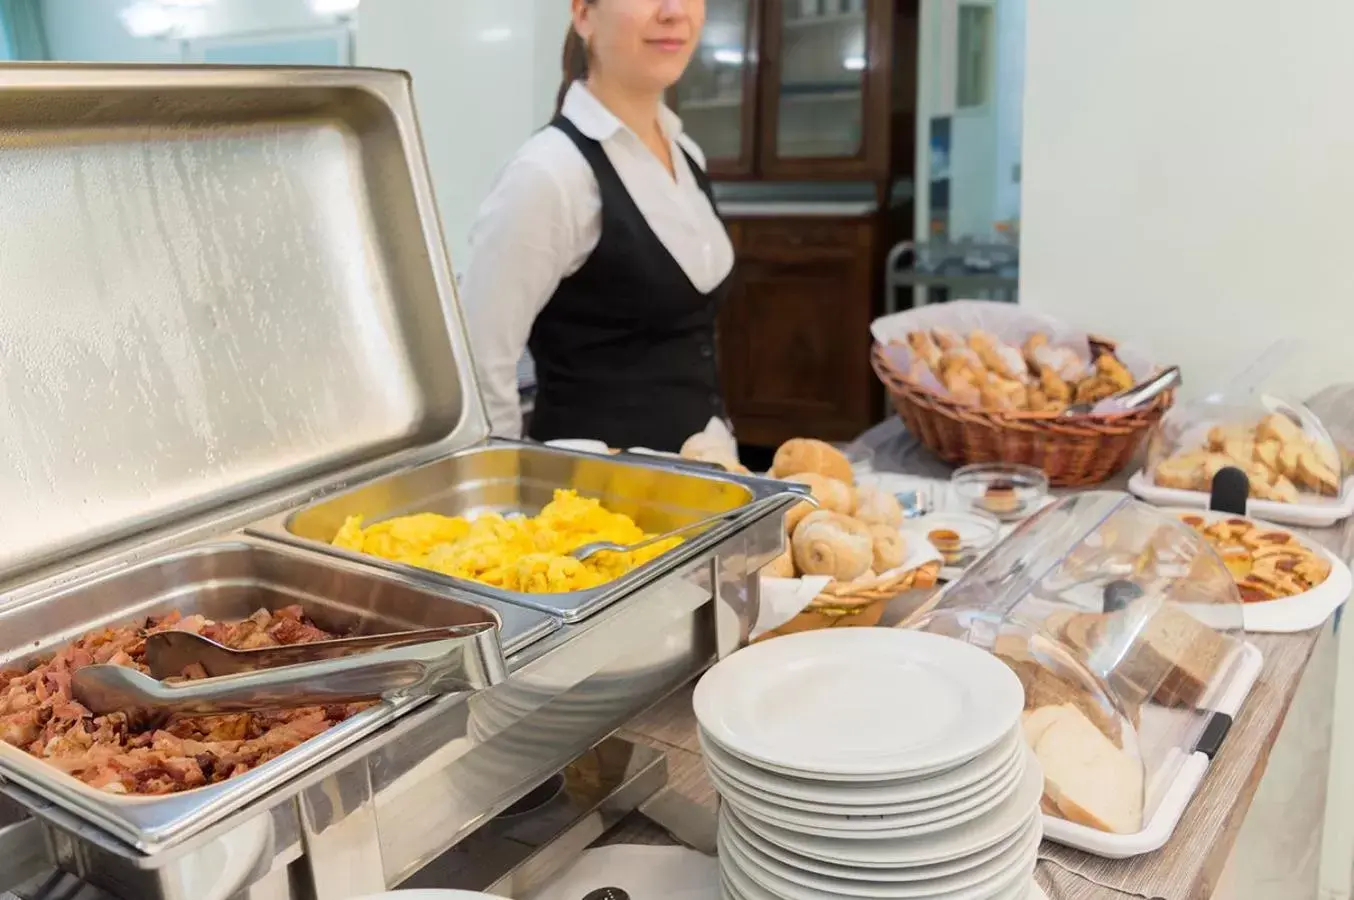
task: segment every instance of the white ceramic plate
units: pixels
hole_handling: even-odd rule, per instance
[[[502,897],[488,893],[480,893],[476,891],[392,891],[385,893],[373,893],[358,900],[502,900]]]
[[[819,811],[794,810],[746,793],[711,770],[708,774],[713,784],[726,801],[749,814],[775,824],[809,833],[846,836],[858,833],[868,837],[909,836],[947,828],[978,816],[998,805],[1016,789],[1022,776],[1020,766],[1013,766],[1007,775],[980,793],[948,805],[916,812],[891,815],[848,813],[844,815],[825,810]]]
[[[785,900],[755,882],[741,869],[732,853],[727,853],[717,838],[718,853],[720,858],[720,870],[724,877],[732,888],[734,893],[743,900]]]
[[[1043,789],[1043,775],[1033,754],[1026,750],[1027,763],[1023,778],[1015,794],[985,815],[949,829],[921,836],[898,839],[860,839],[806,835],[744,816],[740,820],[764,839],[803,856],[839,865],[892,869],[908,866],[931,865],[956,860],[988,848],[1006,839],[1023,827],[1038,813],[1038,805]]]
[[[749,877],[760,881],[759,875],[768,875],[782,882],[773,884],[762,881],[764,885],[776,891],[785,882],[813,893],[904,900],[927,900],[931,898],[948,897],[954,900],[977,900],[991,896],[991,883],[1003,880],[1014,869],[1024,868],[1036,853],[1042,836],[1037,824],[1018,833],[1015,840],[1006,842],[1001,852],[961,872],[908,882],[890,882],[875,880],[866,883],[856,879],[842,879],[810,872],[793,865],[788,865],[760,850],[754,842],[755,836],[727,816],[721,823],[722,835],[734,851],[740,865]],[[794,895],[786,890],[787,898]]]
[[[815,878],[811,881],[803,874],[790,872],[793,877],[784,877],[762,866],[749,853],[733,832],[721,831],[717,841],[721,857],[730,856],[732,864],[728,869],[737,871],[776,897],[786,900],[823,900],[824,896],[897,898],[903,900],[986,900],[1001,893],[1021,873],[1030,870],[1038,847],[1037,842],[1027,844],[1022,856],[1006,860],[980,884],[966,888],[924,888],[919,892],[915,885],[879,885],[863,890],[860,883],[831,883],[835,887],[826,887],[823,880]]]
[[[809,783],[813,796],[806,799],[802,781],[763,773],[721,750],[717,745],[701,736],[702,748],[708,767],[746,793],[779,806],[811,812],[828,812],[839,815],[902,815],[937,808],[961,801],[985,790],[1012,773],[1022,762],[1020,733],[1014,731],[1012,736],[987,753],[966,765],[930,779],[879,785],[848,783],[820,786]]]
[[[1346,564],[1319,544],[1289,530],[1258,518],[1247,516],[1258,526],[1289,534],[1302,545],[1327,559],[1332,566],[1330,575],[1318,586],[1302,594],[1275,600],[1245,603],[1242,610],[1245,630],[1250,632],[1295,633],[1319,627],[1348,599],[1354,587],[1354,578]],[[1187,514],[1198,515],[1212,522],[1232,515],[1211,511],[1176,507],[1163,510],[1175,516]]]
[[[732,820],[742,838],[763,853],[799,871],[826,876],[838,880],[882,883],[927,881],[958,875],[996,858],[1033,834],[1042,835],[1042,818],[1034,816],[1022,828],[996,844],[955,860],[930,865],[908,866],[891,869],[854,867],[821,861],[802,856],[768,841],[752,830],[732,807],[724,807],[724,814]]]
[[[1023,691],[1017,676],[997,658],[969,644],[941,636],[899,629],[831,629],[790,635],[746,648],[716,665],[697,683],[693,704],[699,724],[722,746],[747,760],[808,777],[895,778],[943,770],[993,747],[1017,726],[1023,706]]]

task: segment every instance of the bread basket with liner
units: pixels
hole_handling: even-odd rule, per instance
[[[1209,544],[1175,517],[1117,492],[1090,492],[1062,500],[1034,516],[944,590],[934,609],[914,621],[913,627],[965,640],[996,654],[1020,676],[1027,697],[1022,731],[1045,772],[1045,834],[1048,839],[1103,856],[1119,859],[1153,851],[1168,841],[1259,673],[1263,660],[1242,631],[1242,604],[1231,574]]]
[[[916,567],[893,573],[888,573],[863,582],[844,583],[833,581],[817,594],[802,611],[784,624],[761,635],[756,640],[764,640],[775,636],[834,627],[872,627],[879,624],[886,610],[895,599],[908,591],[928,589],[936,585],[942,563],[938,560],[929,560]],[[908,616],[907,622],[923,614],[931,607],[928,599]]]
[[[914,435],[937,456],[954,466],[995,462],[1019,463],[1043,470],[1054,486],[1082,486],[1102,483],[1127,466],[1145,438],[1174,400],[1169,390],[1139,409],[1119,414],[1066,416],[1056,411],[1003,410],[962,402],[937,383],[928,383],[911,376],[913,356],[907,345],[908,333],[944,327],[964,336],[980,329],[1017,348],[1035,334],[1047,335],[1051,346],[1073,350],[1088,364],[1103,353],[1116,354],[1140,384],[1158,369],[1146,357],[1109,339],[1081,334],[1052,319],[1010,304],[979,301],[958,301],[915,309],[882,318],[873,323],[872,366],[889,394],[892,407]]]

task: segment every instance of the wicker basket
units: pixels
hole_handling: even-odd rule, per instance
[[[937,582],[941,566],[940,562],[928,562],[918,567],[887,579],[866,585],[833,583],[815,598],[806,609],[785,624],[759,637],[759,641],[781,635],[833,627],[872,627],[878,624],[891,601],[906,591],[933,587]],[[920,610],[908,619],[920,614]]]
[[[1162,393],[1152,404],[1126,414],[1109,417],[1062,417],[1055,413],[985,410],[964,406],[908,381],[889,360],[881,344],[874,345],[871,364],[890,394],[891,404],[910,432],[942,460],[954,466],[993,462],[1020,463],[1043,470],[1054,486],[1082,486],[1102,483],[1129,464],[1141,443],[1173,403],[1173,392]],[[1114,343],[1093,338],[1093,346],[1112,351]]]

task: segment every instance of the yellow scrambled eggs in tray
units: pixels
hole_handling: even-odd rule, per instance
[[[516,592],[533,593],[560,593],[587,589],[609,582],[680,544],[677,538],[631,553],[600,553],[581,563],[567,554],[575,548],[600,540],[629,546],[648,537],[628,516],[606,510],[597,500],[581,497],[572,490],[557,490],[552,501],[534,518],[487,513],[472,519],[427,513],[389,519],[364,528],[362,516],[349,517],[332,541],[336,547],[363,553]]]

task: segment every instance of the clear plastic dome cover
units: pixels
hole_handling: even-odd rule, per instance
[[[1208,493],[1217,472],[1226,467],[1236,467],[1248,474],[1251,498],[1286,503],[1310,503],[1342,496],[1346,474],[1339,446],[1317,417],[1304,406],[1261,393],[1218,394],[1174,407],[1162,418],[1149,443],[1147,473],[1157,487]]]
[[[1040,758],[1046,777],[1045,811],[1106,832],[1133,833],[1142,830],[1210,722],[1209,711],[1232,682],[1242,657],[1243,606],[1231,573],[1205,539],[1174,516],[1115,492],[1091,492],[1067,498],[1037,514],[950,585],[935,609],[918,627],[969,641],[998,655],[1019,675],[1026,690],[1026,738]]]

